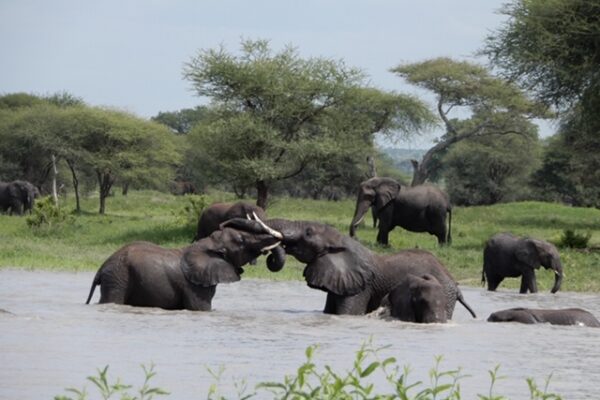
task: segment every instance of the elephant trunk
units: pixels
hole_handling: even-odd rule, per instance
[[[555,281],[553,286],[551,290],[551,293],[555,293],[559,290],[562,283],[563,278],[564,274],[563,273],[563,269],[561,264],[558,260],[554,262],[553,261],[552,269],[554,270],[555,274]]]
[[[359,197],[357,200],[356,206],[354,214],[352,221],[350,225],[349,233],[351,237],[355,237],[355,231],[356,227],[363,219],[367,211],[372,203]]]
[[[278,272],[284,267],[285,263],[285,259],[286,253],[282,246],[280,245],[272,249],[271,253],[267,258],[267,262],[266,262],[268,269],[272,272]]]

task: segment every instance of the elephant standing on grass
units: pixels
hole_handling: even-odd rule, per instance
[[[528,324],[545,323],[549,323],[555,325],[575,325],[593,327],[600,327],[600,322],[594,315],[587,311],[579,308],[559,309],[539,309],[517,308],[504,310],[495,312],[490,315],[488,319],[489,322],[515,322]]]
[[[11,215],[14,214],[21,215],[26,212],[31,212],[33,209],[36,197],[39,197],[40,193],[38,189],[31,183],[27,181],[17,180],[10,182],[0,182],[0,211],[6,212],[7,210]]]
[[[447,322],[447,301],[444,289],[437,279],[432,274],[425,274],[419,275],[408,274],[404,280],[398,285],[383,299],[382,304],[384,307],[388,308],[392,317],[408,322],[423,323],[443,323]]]
[[[399,226],[409,231],[416,232],[427,232],[437,237],[439,244],[451,244],[451,214],[452,208],[447,195],[435,186],[423,185],[413,187],[401,186],[395,179],[380,177],[375,177],[362,182],[359,187],[355,211],[349,230],[350,236],[354,238],[357,225],[362,221],[368,209],[372,207],[374,222],[378,219],[379,225],[377,242],[384,245],[388,245],[389,232],[393,230],[395,226]],[[446,228],[446,218],[448,214],[448,228]]]
[[[269,256],[268,265],[276,271],[283,266],[282,252],[274,249],[279,243],[282,234],[267,228],[255,221],[244,219],[234,219],[223,224],[221,230],[216,231],[208,237],[182,249],[167,249],[148,242],[135,242],[127,245],[118,250],[105,261],[94,278],[87,301],[88,305],[97,285],[101,286],[100,303],[113,303],[137,306],[158,307],[166,309],[180,309],[210,311],[212,299],[215,294],[217,283],[238,282],[243,271],[242,266],[257,257],[263,252],[273,249],[274,253]]]
[[[520,293],[534,293],[538,292],[535,274],[535,269],[539,269],[540,265],[555,272],[555,281],[550,292],[555,293],[560,289],[563,277],[563,269],[558,251],[555,246],[545,241],[531,238],[520,238],[508,233],[500,233],[493,236],[487,241],[484,251],[484,261],[481,282],[485,284],[487,277],[487,289],[493,292],[506,277],[521,277]]]
[[[219,229],[220,224],[228,220],[235,218],[246,218],[254,214],[263,221],[267,219],[264,211],[262,208],[247,202],[240,201],[235,203],[215,203],[203,210],[198,222],[196,235],[192,241],[196,241],[209,236],[213,232]]]
[[[273,219],[268,221],[268,225],[283,234],[282,244],[287,252],[306,265],[303,274],[309,287],[328,292],[324,312],[332,314],[350,314],[357,315],[369,313],[379,307],[384,297],[410,274],[419,276],[426,273],[435,277],[442,287],[446,301],[445,310],[447,319],[451,319],[457,299],[475,318],[474,313],[465,301],[458,286],[444,265],[431,253],[421,250],[406,250],[392,255],[377,255],[355,240],[342,234],[332,227],[316,222]]]

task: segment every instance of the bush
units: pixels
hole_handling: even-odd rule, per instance
[[[46,228],[50,229],[55,228],[72,221],[72,216],[53,203],[53,199],[50,195],[37,200],[31,214],[26,218],[26,222],[29,227],[39,229]]]
[[[574,231],[575,230],[566,229],[561,236],[558,245],[559,247],[578,248],[580,249],[588,247],[589,241],[591,237],[591,233],[584,234],[580,234]]]
[[[185,196],[186,200],[186,203],[183,208],[178,211],[175,215],[178,224],[189,226],[195,226],[198,222],[200,216],[208,204],[207,196],[203,195],[194,195],[190,194]]]

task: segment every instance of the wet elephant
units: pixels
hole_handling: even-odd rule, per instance
[[[197,227],[197,231],[193,241],[196,241],[208,236],[213,232],[218,229],[220,224],[230,219],[237,218],[245,218],[254,214],[264,221],[266,218],[265,212],[262,208],[250,203],[244,201],[240,201],[235,203],[215,203],[204,209],[199,219]]]
[[[392,178],[376,177],[362,182],[359,186],[355,211],[349,229],[350,236],[354,238],[357,225],[361,222],[369,208],[371,207],[374,215],[374,223],[378,219],[379,227],[377,237],[377,242],[384,245],[388,244],[389,232],[398,226],[413,232],[427,232],[435,236],[440,244],[451,244],[451,214],[452,208],[447,195],[442,191],[434,186],[424,185],[413,187],[403,186]],[[448,216],[448,226],[446,229],[446,216]]]
[[[234,219],[223,224],[221,229],[214,232],[208,237],[182,249],[167,249],[148,242],[135,242],[122,247],[107,259],[100,268],[94,278],[87,301],[89,304],[96,286],[100,285],[101,292],[100,303],[113,303],[137,306],[158,307],[166,309],[183,309],[205,311],[211,310],[211,303],[216,291],[216,284],[239,281],[243,271],[241,267],[264,252],[278,245],[281,235],[277,232],[266,228],[257,222],[244,219]]]
[[[422,250],[405,250],[391,255],[379,255],[372,252],[357,241],[341,233],[334,228],[321,223],[306,221],[292,221],[280,219],[268,220],[268,225],[283,234],[282,244],[286,252],[301,262],[306,264],[303,274],[309,287],[328,292],[324,312],[334,314],[365,314],[378,308],[386,295],[410,274],[419,275],[426,273],[435,277],[442,287],[446,300],[446,318],[451,319],[457,299],[475,318],[475,314],[465,301],[457,284],[443,264],[432,253]]]
[[[490,322],[515,322],[527,324],[547,323],[555,325],[575,325],[593,327],[600,327],[600,322],[594,315],[587,311],[579,308],[557,309],[540,309],[518,308],[510,308],[512,309],[503,310],[492,313],[487,320]]]
[[[419,323],[443,323],[447,322],[447,315],[446,313],[447,301],[444,289],[437,279],[432,274],[424,274],[418,275],[408,274],[405,279],[390,292],[382,301],[382,305],[389,309],[391,317],[405,321]]]
[[[563,269],[558,251],[554,245],[542,240],[527,237],[521,238],[508,233],[500,233],[493,236],[488,240],[484,249],[484,260],[482,274],[482,283],[487,282],[488,291],[494,291],[506,277],[521,277],[520,293],[537,293],[537,285],[535,270],[542,266],[553,271],[555,275],[555,282],[550,292],[555,293],[560,289],[563,277]]]

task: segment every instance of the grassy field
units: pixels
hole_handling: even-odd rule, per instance
[[[98,197],[85,198],[82,203],[83,213],[73,217],[66,223],[52,229],[29,228],[24,217],[0,215],[0,267],[81,271],[95,271],[108,256],[124,244],[137,240],[148,240],[167,247],[183,247],[189,243],[195,232],[195,223],[190,223],[183,210],[190,199],[151,191],[130,192],[128,197],[117,195],[108,199],[106,216],[97,215]],[[454,208],[452,222],[453,245],[449,247],[438,247],[435,237],[427,234],[410,233],[398,227],[390,235],[390,248],[379,247],[375,242],[376,230],[372,228],[370,217],[357,232],[359,240],[374,251],[382,253],[417,247],[432,251],[447,265],[454,276],[463,285],[480,286],[484,242],[493,234],[499,232],[512,232],[518,235],[529,235],[558,243],[564,230],[571,229],[579,233],[591,233],[590,250],[560,249],[566,276],[561,290],[600,292],[600,210],[570,207],[550,203],[524,202],[481,207]],[[274,198],[267,212],[269,216],[300,220],[313,220],[328,223],[346,234],[354,209],[354,200],[335,202],[282,198]],[[256,267],[246,267],[245,277],[273,279],[301,279],[302,265],[289,257],[285,268],[279,273],[270,273],[264,266],[263,256]],[[542,268],[537,273],[540,291],[548,291],[553,281],[553,273]],[[207,196],[209,202],[235,200],[231,194],[215,193]],[[509,279],[502,283],[501,288],[518,288],[520,279]],[[74,209],[74,199],[61,199],[63,210]]]

